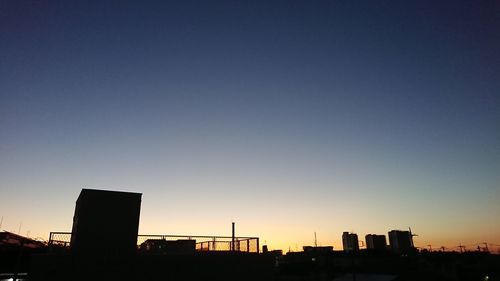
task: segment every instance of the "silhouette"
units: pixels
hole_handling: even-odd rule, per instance
[[[31,255],[45,252],[47,247],[45,243],[26,237],[6,231],[2,231],[0,234],[0,280],[14,280],[17,278],[24,279],[28,270],[29,259]]]
[[[143,252],[153,254],[194,254],[196,249],[196,240],[182,239],[177,240],[153,239],[148,239],[140,245],[140,250]]]
[[[407,254],[413,251],[414,251],[413,243],[412,238],[413,240],[411,233],[408,231],[397,230],[393,230],[388,233],[388,234],[390,246],[392,251],[399,254]]]
[[[446,252],[444,247],[442,251],[429,252],[425,249],[419,252],[414,248],[410,231],[393,230],[389,232],[390,251],[381,249],[387,249],[385,235],[366,234],[367,249],[359,249],[357,233],[342,232],[344,250],[336,251],[330,246],[304,246],[302,252],[289,252],[285,255],[279,250],[269,251],[267,245],[263,245],[263,254],[259,249],[259,237],[237,237],[232,223],[232,236],[154,235],[137,235],[137,229],[140,210],[141,194],[133,193],[83,189],[77,200],[74,218],[73,232],[51,232],[48,245],[12,233],[0,232],[0,280],[22,278],[32,281],[49,280],[201,280],[274,280],[278,281],[301,280],[446,280],[454,281],[471,280],[499,280],[500,256],[491,254],[486,245],[473,252]]]
[[[83,189],[82,190],[76,202],[75,211],[71,236],[71,250],[73,254],[92,254],[96,252],[106,255],[133,255],[136,251],[140,209],[142,195],[138,193],[122,192],[101,190]]]
[[[385,235],[367,234],[365,237],[366,244],[366,248],[368,249],[375,250],[386,250],[387,248],[386,238]]]
[[[141,199],[141,194],[137,193],[83,189],[77,200],[71,233],[51,232],[49,240],[50,251],[46,254],[33,256],[29,274],[30,281],[35,280],[186,280],[244,280],[273,280],[275,270],[275,256],[259,254],[259,239],[255,237],[236,237],[233,224],[231,237],[215,236],[138,235],[138,229]],[[137,247],[138,238],[142,243]]]
[[[345,252],[350,252],[357,251],[359,250],[358,237],[356,233],[343,232],[342,239],[343,244],[343,248]]]

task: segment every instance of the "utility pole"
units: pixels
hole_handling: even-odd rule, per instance
[[[317,246],[317,241],[316,232],[314,232],[314,244],[316,248]]]
[[[465,246],[463,246],[460,242],[460,245],[458,246],[460,249],[460,251],[462,254],[465,248]]]
[[[231,250],[232,251],[234,252],[235,250],[235,224],[236,223],[232,222],[232,235]]]

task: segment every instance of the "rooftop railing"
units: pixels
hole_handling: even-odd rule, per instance
[[[180,235],[138,235],[137,239],[138,253],[157,252],[161,246],[162,242],[167,241],[194,240],[196,251],[204,252],[223,251],[229,251],[255,253],[259,253],[259,237],[241,237],[221,236]],[[55,247],[69,248],[71,241],[71,232],[50,232],[48,246]]]

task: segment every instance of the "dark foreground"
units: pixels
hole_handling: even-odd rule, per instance
[[[402,256],[387,252],[375,252],[361,251],[352,255],[337,251],[316,253],[312,252],[299,252],[282,255],[274,253],[201,252],[185,255],[171,254],[140,254],[128,256],[113,256],[100,254],[81,256],[75,256],[68,252],[44,252],[40,250],[19,252],[3,250],[0,254],[0,273],[24,272],[22,279],[31,281],[50,280],[180,280],[275,280],[279,281],[310,280],[354,280],[358,281],[369,280],[447,280],[451,281],[474,280],[483,281],[500,280],[500,256],[484,252],[469,252],[465,253],[447,252],[418,253]],[[2,275],[1,279],[9,280],[6,275]]]

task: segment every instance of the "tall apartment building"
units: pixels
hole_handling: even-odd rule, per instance
[[[410,232],[409,231],[393,230],[388,233],[390,247],[393,252],[401,254],[406,254],[412,251],[413,249],[413,245],[412,236]]]
[[[385,235],[369,234],[365,236],[366,245],[367,249],[380,250],[386,250],[387,248],[386,238]]]
[[[358,237],[356,233],[343,232],[342,239],[343,244],[343,248],[345,252],[357,251],[359,250]]]

